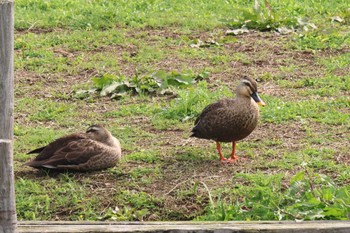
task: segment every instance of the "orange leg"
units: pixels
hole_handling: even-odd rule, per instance
[[[232,141],[232,152],[229,159],[228,158],[228,162],[233,163],[234,163],[239,159],[241,158],[236,155],[235,154],[236,146],[236,142],[234,141]]]
[[[221,162],[225,162],[227,159],[224,157],[223,156],[221,151],[221,147],[219,142],[216,142],[217,149],[220,156],[220,160]]]

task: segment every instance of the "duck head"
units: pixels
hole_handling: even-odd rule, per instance
[[[120,143],[119,142],[107,129],[100,125],[92,125],[87,129],[86,134],[89,138],[100,142],[110,146],[113,147],[119,148],[120,147]]]
[[[100,125],[92,125],[87,129],[86,133],[88,137],[94,140],[104,143],[110,136],[111,135],[110,132]]]
[[[265,104],[263,100],[261,99],[260,98],[257,92],[257,82],[253,79],[249,77],[243,77],[243,78],[240,83],[237,87],[236,92],[238,96],[245,97],[251,97],[257,104],[261,106],[265,106]]]

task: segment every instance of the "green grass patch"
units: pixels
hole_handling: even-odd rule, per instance
[[[323,65],[327,68],[327,70],[331,72],[336,70],[348,68],[350,65],[350,55],[349,53],[345,53],[337,56],[332,56],[321,59],[319,61],[320,64]],[[345,82],[350,78],[347,78],[347,80],[344,80]],[[349,81],[347,82],[348,84],[349,82]]]
[[[336,29],[332,29],[334,30],[326,30],[318,31],[307,33],[296,38],[297,41],[296,48],[302,50],[314,50],[335,49],[341,49],[346,47],[349,46],[350,42],[350,33],[347,32],[341,33]]]
[[[41,122],[50,121],[55,121],[57,122],[64,121],[67,116],[74,116],[76,111],[74,105],[67,104],[63,102],[61,103],[45,99],[40,99],[28,97],[29,98],[23,98],[16,102],[16,106],[17,110],[26,112],[30,114],[27,120],[34,122],[43,121]],[[27,107],[32,105],[36,106],[35,110]]]
[[[242,200],[238,198],[234,199],[230,199],[228,204],[225,200],[219,199],[211,204],[207,210],[207,214],[197,218],[197,220],[209,220],[213,221],[224,220],[243,220],[247,221],[254,220],[318,220],[322,219],[333,220],[345,220],[348,218],[350,198],[350,186],[340,187],[333,183],[330,178],[321,174],[314,173],[310,174],[307,170],[298,173],[291,178],[286,190],[282,185],[282,175],[271,175],[257,174],[256,176],[248,175],[237,175],[236,177],[242,177],[251,183],[247,188],[237,187],[236,192],[239,197],[244,196]]]
[[[138,192],[134,190],[127,190],[118,192],[117,198],[119,203],[123,203],[123,207],[120,208],[117,206],[113,208],[110,208],[102,219],[106,220],[117,220],[121,221],[130,220],[136,220],[141,221],[145,216],[153,214],[157,215],[157,207],[162,205],[162,200],[155,198],[144,192]]]
[[[154,163],[158,162],[160,158],[159,153],[160,152],[154,151],[142,151],[141,149],[141,151],[133,153],[129,155],[128,154],[127,160],[132,161],[138,161],[148,163]]]
[[[280,123],[293,120],[294,121],[310,120],[324,124],[335,125],[349,125],[349,115],[342,112],[342,109],[346,108],[346,105],[343,105],[341,100],[339,104],[337,101],[329,100],[322,101],[316,100],[287,101],[282,101],[284,100],[268,97],[264,98],[270,107],[262,109],[262,121],[267,122]]]
[[[90,30],[114,28],[116,26],[143,27],[147,25],[153,27],[161,27],[174,25],[183,27],[207,29],[219,26],[225,23],[230,24],[235,27],[245,25],[257,29],[265,29],[274,28],[282,25],[291,26],[295,26],[298,18],[309,16],[313,21],[318,22],[330,21],[332,16],[338,16],[348,19],[349,15],[347,12],[348,6],[345,1],[340,1],[336,0],[325,3],[317,1],[295,1],[297,2],[283,1],[276,2],[270,1],[266,2],[258,1],[254,5],[254,1],[228,1],[224,2],[217,0],[208,2],[200,0],[189,2],[184,0],[178,1],[166,1],[158,0],[148,1],[144,0],[138,1],[96,1],[87,3],[81,0],[77,0],[68,2],[54,1],[42,1],[34,0],[28,1],[20,0],[16,2],[16,10],[21,17],[16,19],[15,26],[17,29],[38,28],[54,28],[58,27],[65,28]],[[37,15],[43,16],[38,20]],[[336,4],[337,7],[332,7]]]
[[[70,220],[80,220],[88,218],[91,219],[97,218],[98,214],[95,207],[99,200],[94,197],[90,197],[84,187],[79,184],[67,175],[63,174],[58,177],[58,181],[62,184],[66,184],[57,186],[57,181],[54,179],[46,179],[41,181],[37,180],[21,179],[17,180],[16,185],[16,191],[18,217],[21,221],[23,219],[30,220],[51,220],[57,218],[57,213],[64,215],[70,213]],[[56,197],[60,195],[60,199]]]

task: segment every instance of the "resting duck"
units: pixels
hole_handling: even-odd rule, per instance
[[[257,84],[255,80],[248,77],[244,77],[236,88],[236,99],[231,99],[225,98],[211,104],[204,108],[204,109],[195,122],[191,137],[195,137],[199,138],[208,139],[216,141],[217,148],[221,162],[230,163],[234,163],[240,158],[235,155],[236,142],[245,138],[256,128],[259,116],[259,109],[258,104],[264,106],[265,104],[260,98],[257,93]],[[232,152],[230,158],[226,159],[221,152],[220,142],[232,142]]]
[[[119,141],[105,128],[99,125],[93,125],[89,127],[85,133],[77,133],[62,137],[52,142],[46,146],[31,151],[27,154],[33,154],[38,153],[38,156],[30,162],[23,164],[35,168],[46,168],[60,170],[87,171],[104,169],[115,166],[121,157],[121,147]]]

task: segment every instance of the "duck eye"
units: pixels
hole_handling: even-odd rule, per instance
[[[254,86],[251,82],[247,80],[243,80],[244,85],[248,87],[249,89],[249,91],[253,92],[257,92],[256,87],[254,87]]]
[[[248,81],[243,81],[244,85],[250,88],[251,90],[252,88],[252,86],[250,82]]]

